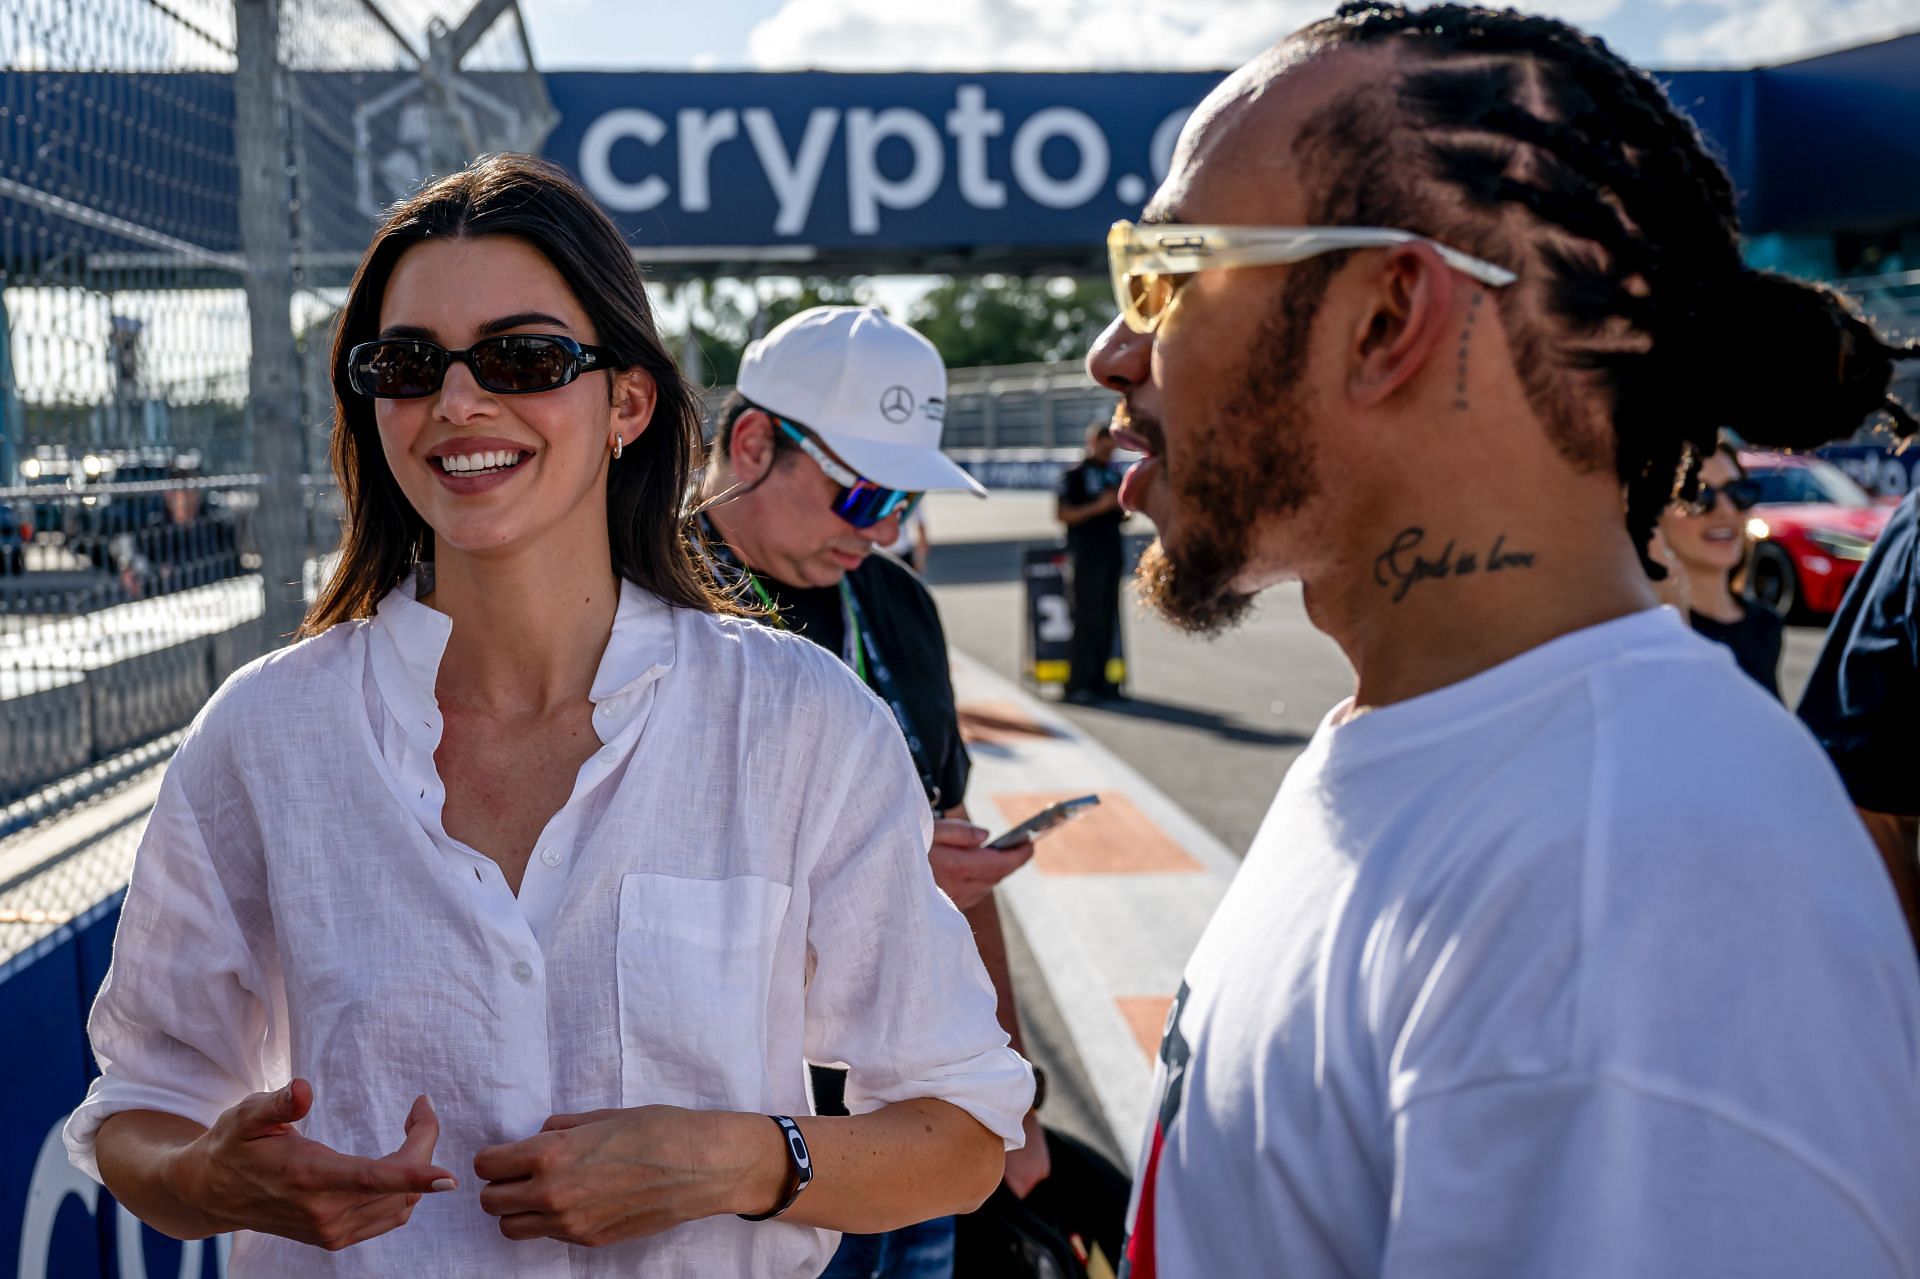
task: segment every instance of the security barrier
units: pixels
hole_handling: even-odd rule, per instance
[[[61,1127],[97,1072],[84,1036],[85,1015],[106,971],[127,875],[159,770],[152,768],[117,791],[72,814],[57,829],[0,840],[0,876],[21,856],[44,855],[37,869],[23,880],[0,884],[0,1025],[6,1026],[9,1051],[0,1058],[0,1264],[20,1279],[210,1279],[224,1274],[226,1239],[181,1244],[141,1225],[104,1190],[69,1164]]]

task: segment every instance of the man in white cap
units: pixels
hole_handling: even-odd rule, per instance
[[[873,307],[820,307],[799,313],[746,348],[734,393],[721,409],[700,491],[702,534],[722,576],[734,578],[775,623],[835,651],[892,710],[906,738],[936,820],[930,859],[936,881],[968,918],[999,997],[1001,1020],[1017,1050],[1021,1044],[993,887],[1032,856],[1030,842],[1003,852],[981,846],[989,833],[969,822],[963,802],[970,761],[960,736],[943,629],[930,592],[906,564],[876,551],[897,540],[901,521],[928,490],[964,490],[984,499],[987,490],[940,451],[946,392],[945,363],[928,339]],[[848,1236],[823,1278],[941,1279],[951,1273],[953,1226],[949,1218],[881,1236]],[[1008,1154],[1007,1184],[1022,1196],[1047,1175],[1047,1152],[1036,1117],[1028,1116],[1026,1148]],[[839,1110],[840,1072],[815,1071],[816,1103],[824,1114]]]

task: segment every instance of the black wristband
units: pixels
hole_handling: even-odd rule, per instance
[[[768,1116],[782,1131],[791,1168],[790,1187],[775,1208],[763,1214],[737,1214],[741,1219],[754,1222],[768,1220],[779,1216],[788,1210],[813,1179],[813,1169],[808,1148],[802,1132],[792,1118],[785,1116]]]

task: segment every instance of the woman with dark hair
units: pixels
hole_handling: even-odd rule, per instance
[[[1700,464],[1694,498],[1675,502],[1660,518],[1658,530],[1679,570],[1691,625],[1696,632],[1729,648],[1743,671],[1778,698],[1778,671],[1784,635],[1783,619],[1770,609],[1741,597],[1736,586],[1747,562],[1749,545],[1745,529],[1746,512],[1754,505],[1752,487],[1733,447],[1723,440]]]
[[[689,547],[682,507],[699,432],[692,398],[660,342],[632,256],[616,228],[560,170],[506,155],[435,183],[391,212],[356,275],[336,336],[334,461],[347,509],[340,556],[296,643],[238,672],[205,709],[169,768],[135,864],[109,974],[89,1024],[102,1075],[68,1126],[70,1154],[140,1218],[179,1238],[238,1230],[233,1275],[814,1275],[842,1230],[871,1232],[974,1207],[993,1189],[1031,1098],[1031,1075],[995,1022],[995,1001],[960,914],[934,889],[926,856],[931,824],[904,741],[883,707],[826,651],[732,615]],[[806,1061],[846,1065],[848,1117],[809,1116]]]

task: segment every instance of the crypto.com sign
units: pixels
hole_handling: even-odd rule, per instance
[[[1009,74],[906,74],[548,73],[548,92],[563,121],[546,142],[545,154],[578,174],[639,246],[805,246],[910,250],[979,246],[1098,246],[1113,219],[1135,215],[1165,173],[1177,134],[1188,113],[1220,78],[1218,73]]]

